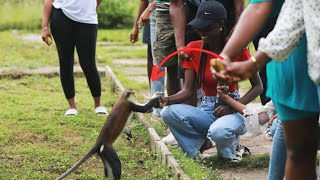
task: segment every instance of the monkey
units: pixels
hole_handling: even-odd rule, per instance
[[[110,167],[114,180],[120,179],[121,175],[121,163],[120,159],[117,154],[112,145],[117,138],[122,132],[129,117],[132,112],[139,112],[144,113],[148,111],[158,103],[159,103],[161,97],[160,96],[152,98],[150,101],[143,105],[140,105],[130,101],[130,97],[135,93],[132,91],[123,91],[117,100],[107,118],[94,145],[84,157],[76,163],[68,170],[55,180],[61,180],[67,176],[75,170],[83,163],[89,158],[93,155],[97,153],[101,159],[103,163],[104,167],[104,173],[106,177],[109,177],[109,173],[108,169]]]

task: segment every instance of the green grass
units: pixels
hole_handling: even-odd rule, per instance
[[[41,28],[42,6],[43,1],[39,0],[25,1],[20,1],[16,3],[14,3],[11,1],[6,0],[2,0],[1,2],[0,11],[0,15],[1,19],[0,24],[0,31],[2,30],[13,29],[30,29],[32,30]]]
[[[76,117],[64,117],[63,114],[68,107],[61,89],[59,77],[49,78],[38,76],[33,76],[17,80],[0,79],[0,123],[0,179],[53,179],[70,167],[86,153],[92,146],[96,139],[105,120],[105,116],[98,116],[94,114],[93,101],[84,78],[76,78],[77,100],[79,108],[79,115]],[[149,149],[149,141],[147,133],[143,126],[135,118],[129,126],[134,136],[133,140],[128,141],[121,135],[114,145],[122,162],[123,168],[123,179],[164,179],[168,179],[172,176],[168,167],[155,160],[153,153]],[[69,178],[76,179],[103,179],[102,164],[98,157],[93,157],[81,166],[77,172],[72,174]],[[108,89],[108,83],[106,79],[102,79],[103,85],[103,103],[109,111],[116,97]]]

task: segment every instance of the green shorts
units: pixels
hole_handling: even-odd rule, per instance
[[[156,11],[155,17],[156,19],[156,39],[154,45],[154,50],[155,64],[158,65],[169,55],[177,50],[176,47],[173,26],[170,17],[169,12],[166,12]],[[177,65],[178,61],[177,55],[175,55],[164,63],[163,67],[167,67]]]

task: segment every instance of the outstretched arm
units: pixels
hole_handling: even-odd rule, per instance
[[[257,33],[259,33],[261,29],[264,25],[271,12],[272,8],[272,2],[259,2],[261,3],[250,4],[244,11],[241,15],[232,35],[225,46],[221,54],[219,55],[221,56],[227,60],[231,61],[240,54],[240,53],[249,43],[255,37]]]

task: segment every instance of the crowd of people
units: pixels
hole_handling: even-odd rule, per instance
[[[161,109],[161,117],[171,132],[164,140],[168,143],[177,143],[187,155],[193,158],[202,155],[203,151],[211,147],[214,141],[216,145],[218,157],[235,162],[240,161],[245,150],[244,146],[240,145],[239,136],[245,133],[247,121],[258,121],[260,125],[267,123],[266,137],[273,140],[272,150],[269,167],[268,179],[316,179],[315,165],[316,159],[320,96],[319,84],[320,68],[319,48],[320,44],[320,15],[319,2],[296,0],[289,1],[251,0],[248,6],[244,10],[244,1],[220,1],[210,0],[206,1],[196,0],[185,1],[181,0],[156,0],[146,10],[150,12],[155,11],[155,29],[156,38],[153,49],[154,65],[159,65],[162,59],[174,51],[188,47],[205,49],[221,55],[226,69],[219,72],[210,67],[210,61],[213,57],[204,53],[188,51],[181,52],[178,57],[165,64],[167,72],[167,96],[163,96],[159,105]],[[243,97],[239,97],[238,89],[235,83],[248,78],[253,86]],[[253,111],[245,106],[259,95],[263,106],[257,111]],[[251,57],[246,48],[252,40],[257,52]],[[150,13],[143,13],[137,23],[148,23]]]
[[[204,151],[216,145],[218,157],[233,162],[240,162],[244,153],[250,153],[247,147],[240,144],[239,137],[256,124],[267,124],[266,137],[273,140],[268,175],[268,179],[316,179],[316,156],[318,148],[318,126],[320,107],[320,2],[312,0],[276,0],[251,0],[245,9],[245,0],[140,0],[138,13],[130,37],[130,43],[138,42],[139,28],[143,27],[143,43],[147,44],[148,64],[147,68],[151,95],[157,92],[166,92],[153,111],[153,120],[163,120],[170,131],[169,135],[163,138],[165,143],[178,144],[185,153],[192,158],[204,157]],[[62,86],[70,107],[65,115],[74,115],[78,114],[75,98],[74,82],[72,73],[74,47],[77,49],[81,66],[84,72],[95,103],[95,113],[107,113],[105,108],[100,105],[101,88],[99,75],[95,63],[95,47],[97,32],[97,20],[96,9],[102,0],[46,0],[44,7],[42,38],[48,44],[52,32],[58,51]],[[207,50],[221,55],[224,69],[218,70],[211,66],[210,61],[216,57],[196,51],[185,50],[165,62],[160,71],[166,71],[166,83],[163,77],[151,82],[152,66],[158,66],[169,54],[187,47]],[[237,82],[248,78],[252,87],[240,98]],[[247,104],[253,101],[259,96],[263,107],[253,111]],[[257,49],[252,57],[247,47],[251,40]],[[256,136],[260,132],[251,132]],[[50,31],[48,26],[50,21]]]

